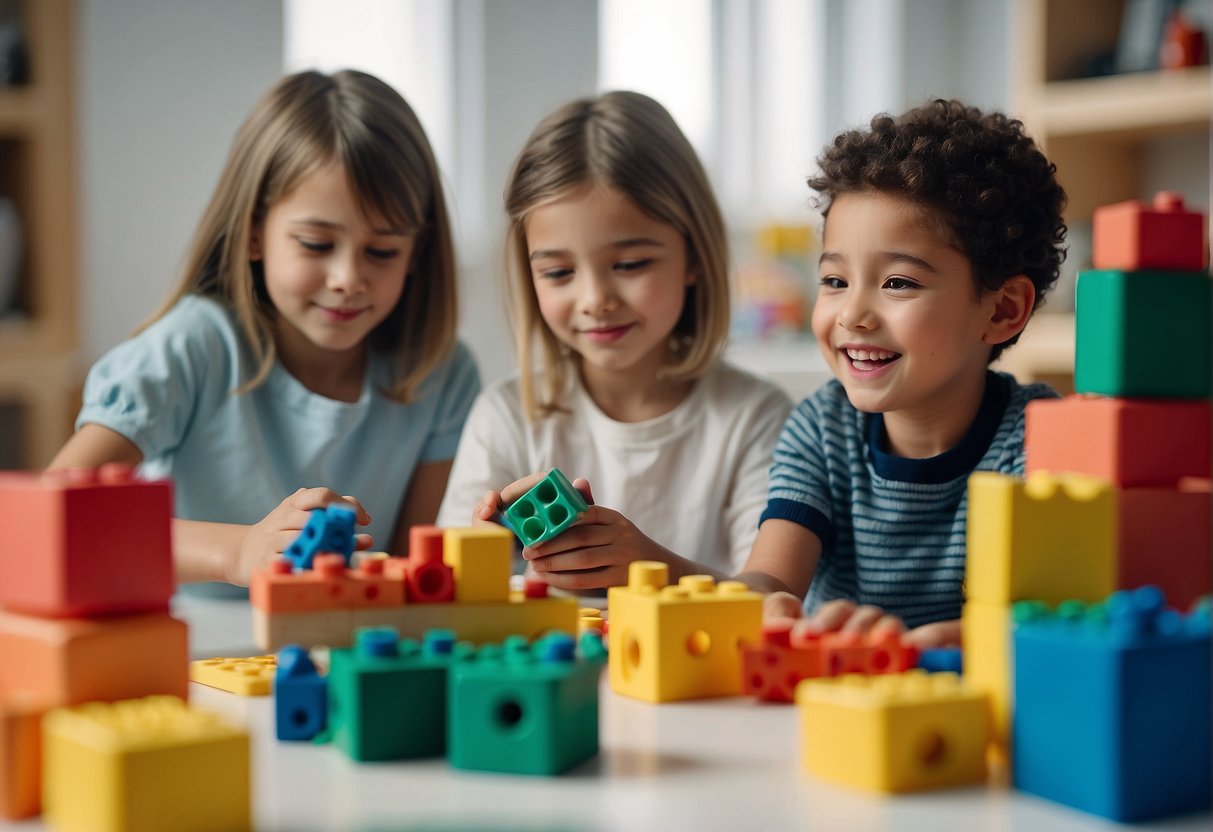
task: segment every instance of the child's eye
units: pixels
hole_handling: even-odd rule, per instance
[[[313,240],[301,237],[296,237],[297,241],[308,251],[321,253],[331,251],[334,246],[330,243],[317,240]]]
[[[371,248],[367,248],[366,253],[373,258],[383,260],[390,260],[396,257],[399,253],[399,249],[391,248],[387,249]]]
[[[614,269],[625,272],[642,270],[652,264],[653,260],[650,258],[646,259],[642,259],[623,261],[616,263]]]
[[[896,291],[918,288],[918,284],[912,280],[899,276],[891,276],[885,282],[885,288]]]
[[[560,280],[573,275],[573,270],[565,267],[558,267],[543,270],[537,273],[539,277],[554,281]]]
[[[845,288],[846,284],[845,280],[835,275],[828,275],[820,278],[820,285],[830,289],[840,289]]]

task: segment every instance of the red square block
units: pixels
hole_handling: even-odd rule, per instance
[[[791,622],[763,625],[761,644],[742,643],[742,686],[744,695],[755,696],[764,701],[794,702],[796,685],[802,680],[826,675],[824,656],[818,635],[799,638],[793,645],[790,634]]]
[[[1117,588],[1128,589],[1152,583],[1161,587],[1170,606],[1186,611],[1199,596],[1213,592],[1213,554],[1210,547],[1210,479],[1184,479],[1174,488],[1128,488],[1119,493]]]
[[[1173,487],[1183,477],[1210,477],[1211,408],[1208,401],[1128,399],[1075,395],[1061,399],[1037,400],[1027,404],[1025,428],[1026,471],[1073,472],[1106,478],[1121,487],[1152,486]]]
[[[1182,197],[1174,192],[1161,192],[1155,197],[1152,207],[1135,200],[1096,208],[1093,217],[1093,266],[1098,270],[1144,271],[1149,270],[1203,271],[1207,262],[1204,215],[1198,212],[1185,210]]]
[[[0,611],[0,698],[21,694],[40,698],[55,707],[75,705],[94,700],[113,701],[167,693],[185,699],[188,691],[188,638],[186,625],[164,613],[85,619],[51,619]]]
[[[37,615],[69,617],[166,609],[174,587],[171,538],[172,490],[169,481],[148,482],[137,479],[128,465],[108,465],[101,468],[44,473],[0,473],[0,606]]]
[[[41,811],[41,722],[43,714],[51,708],[37,697],[19,696],[0,697],[0,817],[15,820],[37,816]]]

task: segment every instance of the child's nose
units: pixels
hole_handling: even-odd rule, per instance
[[[609,277],[596,271],[591,270],[583,273],[583,278],[580,295],[580,303],[583,311],[591,315],[599,315],[604,312],[610,311],[618,305],[613,283]]]
[[[863,293],[855,292],[847,301],[839,311],[837,320],[839,325],[845,329],[852,331],[857,330],[868,330],[874,328],[876,321],[873,307],[868,298]]]
[[[335,257],[328,273],[327,285],[332,291],[339,291],[349,294],[355,293],[363,286],[364,280],[357,258],[353,256]]]

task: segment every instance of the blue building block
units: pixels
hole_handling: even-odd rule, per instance
[[[525,546],[534,546],[552,539],[574,524],[589,509],[584,499],[567,478],[559,469],[553,468],[545,478],[512,503],[505,511],[506,526],[516,534]]]
[[[297,569],[311,569],[315,555],[322,553],[334,553],[343,555],[348,566],[355,546],[354,540],[356,512],[348,506],[333,504],[324,509],[313,509],[306,525],[284,553]]]
[[[575,652],[573,636],[555,632],[529,645],[524,637],[511,637],[501,645],[486,645],[473,657],[452,664],[449,694],[448,756],[456,768],[534,775],[558,775],[598,753],[598,682],[607,657],[599,634],[588,632],[581,636]]]
[[[1114,594],[1101,606],[1067,602],[1052,613],[1033,603],[1015,606],[1013,764],[1014,784],[1021,790],[1118,821],[1134,822],[1211,809],[1211,734],[1213,730],[1213,664],[1211,660],[1210,615],[1207,608],[1184,615],[1165,608],[1161,591],[1152,586]]]
[[[323,731],[327,724],[327,680],[319,674],[306,649],[297,645],[288,645],[279,652],[274,687],[276,722],[276,735],[279,740],[311,740]]]
[[[958,674],[962,673],[962,648],[930,648],[920,651],[916,667],[932,672],[953,672]]]

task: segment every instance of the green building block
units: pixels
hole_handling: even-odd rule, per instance
[[[505,511],[507,525],[519,538],[525,546],[533,546],[554,538],[572,525],[586,512],[588,507],[581,495],[559,469],[553,468],[546,477],[514,502]]]
[[[445,714],[449,666],[458,656],[473,651],[471,644],[457,644],[453,630],[430,630],[420,645],[415,639],[399,639],[393,628],[364,628],[356,631],[354,647],[331,650],[328,681],[329,701],[329,736],[352,760],[375,761],[440,756],[445,752]]]
[[[575,656],[573,637],[563,633],[552,633],[529,646],[523,637],[511,637],[502,645],[485,645],[475,654],[452,664],[448,705],[449,709],[448,758],[455,768],[533,775],[557,775],[598,754],[598,680],[607,655],[598,634],[584,633]]]
[[[1075,392],[1122,397],[1168,398],[1209,398],[1213,384],[1213,282],[1205,272],[1124,271],[1089,271],[1080,275],[1077,286]]]

